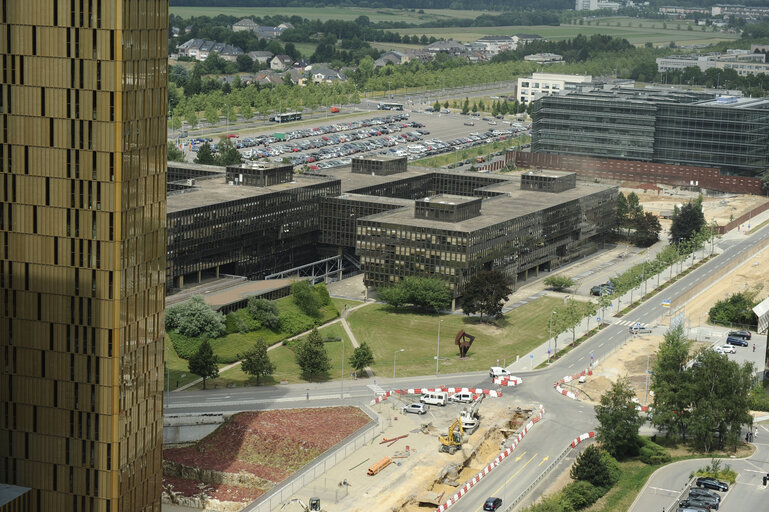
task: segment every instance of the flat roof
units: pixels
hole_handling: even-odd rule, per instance
[[[271,291],[283,288],[290,285],[298,279],[276,279],[253,281],[247,281],[242,284],[230,287],[203,295],[205,302],[214,309],[218,309],[223,306],[248,298],[252,296],[261,295]]]
[[[262,187],[239,185],[229,185],[226,180],[225,169],[221,169],[217,176],[196,179],[194,188],[183,192],[169,193],[167,199],[167,213],[172,213],[254,197],[271,193],[299,188],[320,183],[334,181],[320,176],[309,176],[294,174],[294,181],[286,183]]]
[[[575,188],[556,193],[538,191],[520,190],[520,177],[512,177],[504,182],[485,186],[484,189],[502,193],[502,195],[484,199],[482,203],[480,215],[472,218],[457,222],[449,221],[439,221],[415,216],[413,210],[398,209],[379,213],[365,217],[363,219],[389,224],[455,231],[468,233],[576,200],[617,187],[585,182],[578,182]]]
[[[482,198],[475,196],[465,196],[446,194],[438,194],[433,196],[432,196],[417,200],[420,202],[427,203],[433,203],[455,205],[459,205],[479,200]]]
[[[0,483],[0,506],[3,506],[11,502],[31,490],[30,488]]]

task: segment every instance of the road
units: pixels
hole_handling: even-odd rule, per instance
[[[630,336],[627,325],[616,323],[605,328],[590,339],[565,355],[556,363],[545,369],[519,373],[525,384],[504,393],[519,402],[540,403],[546,408],[545,418],[522,440],[513,456],[502,462],[501,467],[483,479],[451,509],[459,511],[480,511],[487,496],[498,495],[508,504],[539,477],[550,461],[554,460],[575,437],[594,428],[595,422],[592,406],[566,398],[553,391],[553,383],[560,378],[587,368],[591,360],[601,360]],[[367,380],[344,382],[344,400],[340,399],[343,384],[337,382],[210,390],[205,392],[198,391],[176,392],[166,397],[166,414],[220,412],[299,407],[320,407],[343,404],[366,403],[375,396]],[[703,280],[715,280],[723,274],[723,267],[755,245],[765,242],[769,236],[769,225],[748,238],[722,241],[723,252],[632,311],[625,319],[651,324],[670,311],[662,306],[661,300],[675,298]],[[429,387],[441,384],[487,388],[491,385],[487,372],[470,374],[399,378],[396,387]],[[392,379],[378,377],[380,387],[392,385]]]

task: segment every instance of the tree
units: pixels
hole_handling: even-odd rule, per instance
[[[606,451],[594,445],[590,445],[578,456],[570,470],[570,477],[574,480],[588,482],[597,487],[606,489],[614,485],[617,481],[620,475],[620,467],[616,460]]]
[[[596,417],[599,423],[596,432],[596,437],[610,454],[616,457],[622,457],[637,454],[641,443],[638,434],[640,427],[645,421],[639,415],[634,402],[635,394],[628,379],[623,377],[617,380],[608,391],[601,396],[600,404],[595,407]]]
[[[466,97],[462,107],[461,113],[464,114],[468,114],[469,110],[469,99],[470,98]]]
[[[756,291],[752,290],[747,290],[730,295],[725,299],[719,300],[709,311],[708,320],[712,323],[729,326],[735,324],[746,326],[756,326],[756,317],[752,310],[759,302],[755,300],[756,295]]]
[[[363,341],[360,346],[354,349],[353,354],[350,358],[349,361],[352,367],[359,373],[368,366],[372,365],[374,361],[373,352],[367,343]]]
[[[177,148],[175,143],[169,140],[167,148],[167,155],[168,161],[173,161],[184,162],[184,155],[182,151]]]
[[[206,122],[212,125],[219,122],[219,112],[212,104],[208,104],[205,109],[205,114]]]
[[[576,329],[581,322],[584,315],[583,309],[580,303],[569,297],[564,308],[559,309],[557,315],[562,326],[567,330],[572,330],[572,346],[576,340]]]
[[[277,332],[280,326],[279,309],[276,303],[272,301],[258,297],[251,297],[248,301],[248,309],[254,319],[258,321],[262,326]]]
[[[297,363],[300,367],[303,375],[311,381],[316,376],[327,373],[331,368],[331,363],[321,336],[316,328],[313,329],[307,338],[300,342],[296,349],[295,355]]]
[[[238,68],[238,71],[248,73],[253,71],[254,65],[254,60],[246,54],[238,55],[236,59],[236,64]]]
[[[307,315],[311,317],[318,317],[321,304],[309,283],[305,280],[297,281],[291,285],[291,293],[294,303]]]
[[[765,194],[769,195],[769,171],[765,171],[761,176],[762,190]]]
[[[224,140],[220,145],[221,147],[219,156],[216,159],[216,164],[223,167],[230,165],[235,165],[243,162],[242,154],[233,145],[229,140]]]
[[[206,165],[216,165],[216,160],[209,144],[205,142],[199,149],[197,155],[194,160],[195,163]]]
[[[212,347],[207,339],[201,343],[196,352],[188,361],[188,368],[191,373],[197,375],[203,379],[203,389],[206,390],[206,383],[207,379],[217,378],[219,374],[218,365],[218,358],[213,352]]]
[[[275,366],[270,360],[268,354],[268,348],[264,339],[260,336],[253,347],[242,356],[241,368],[243,372],[251,376],[256,376],[258,386],[260,383],[260,377],[271,375],[275,370]]]
[[[391,306],[400,308],[409,305],[419,309],[430,311],[438,311],[448,308],[451,303],[452,293],[446,282],[442,280],[434,278],[407,277],[393,287],[382,288],[377,290],[379,299]]]
[[[692,388],[691,373],[686,370],[685,365],[689,358],[689,349],[690,343],[684,335],[683,327],[679,325],[665,333],[664,340],[658,348],[651,378],[651,388],[654,393],[652,424],[671,435],[686,438],[688,423],[687,418],[692,398]]]
[[[496,316],[501,314],[504,303],[513,291],[507,283],[507,278],[503,272],[499,271],[483,271],[474,275],[469,281],[465,289],[463,297],[463,312],[468,315],[478,313],[481,315],[481,320],[485,316]]]
[[[616,203],[617,221],[617,225],[619,228],[623,228],[627,227],[628,223],[628,212],[629,212],[627,200],[625,196],[622,192],[619,192]]]
[[[679,207],[675,205],[672,219],[672,223],[670,231],[670,240],[671,244],[678,243],[679,241],[688,240],[696,233],[700,232],[706,224],[702,208],[702,196],[699,196],[696,200],[690,201]]]
[[[608,293],[604,293],[602,292],[598,299],[598,303],[597,305],[600,310],[601,308],[602,314],[601,319],[601,323],[605,323],[606,314],[605,312],[607,308],[611,307],[612,303],[611,295]]]
[[[563,275],[553,275],[548,277],[544,280],[544,284],[548,286],[557,291],[561,291],[567,289],[571,287],[575,284],[574,280],[570,277]]]
[[[631,236],[631,242],[635,245],[641,247],[647,247],[652,245],[659,240],[659,234],[662,229],[658,219],[656,216],[649,212],[644,212],[636,218],[634,225],[635,230]]]
[[[225,333],[225,326],[224,315],[215,311],[198,295],[184,302],[166,308],[165,326],[167,331],[175,331],[184,336],[194,338],[198,337],[211,338],[217,338]]]
[[[434,111],[438,112],[439,111],[441,110],[441,103],[437,100],[436,100],[433,106]]]

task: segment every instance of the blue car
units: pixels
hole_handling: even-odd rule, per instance
[[[740,338],[729,336],[726,341],[727,344],[745,347],[748,347],[749,344],[747,340]]]

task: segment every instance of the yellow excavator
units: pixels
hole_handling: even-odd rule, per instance
[[[457,419],[450,426],[446,435],[439,435],[439,439],[440,443],[439,452],[446,452],[450,454],[453,454],[462,447],[462,443],[463,433],[464,433],[461,420]]]

